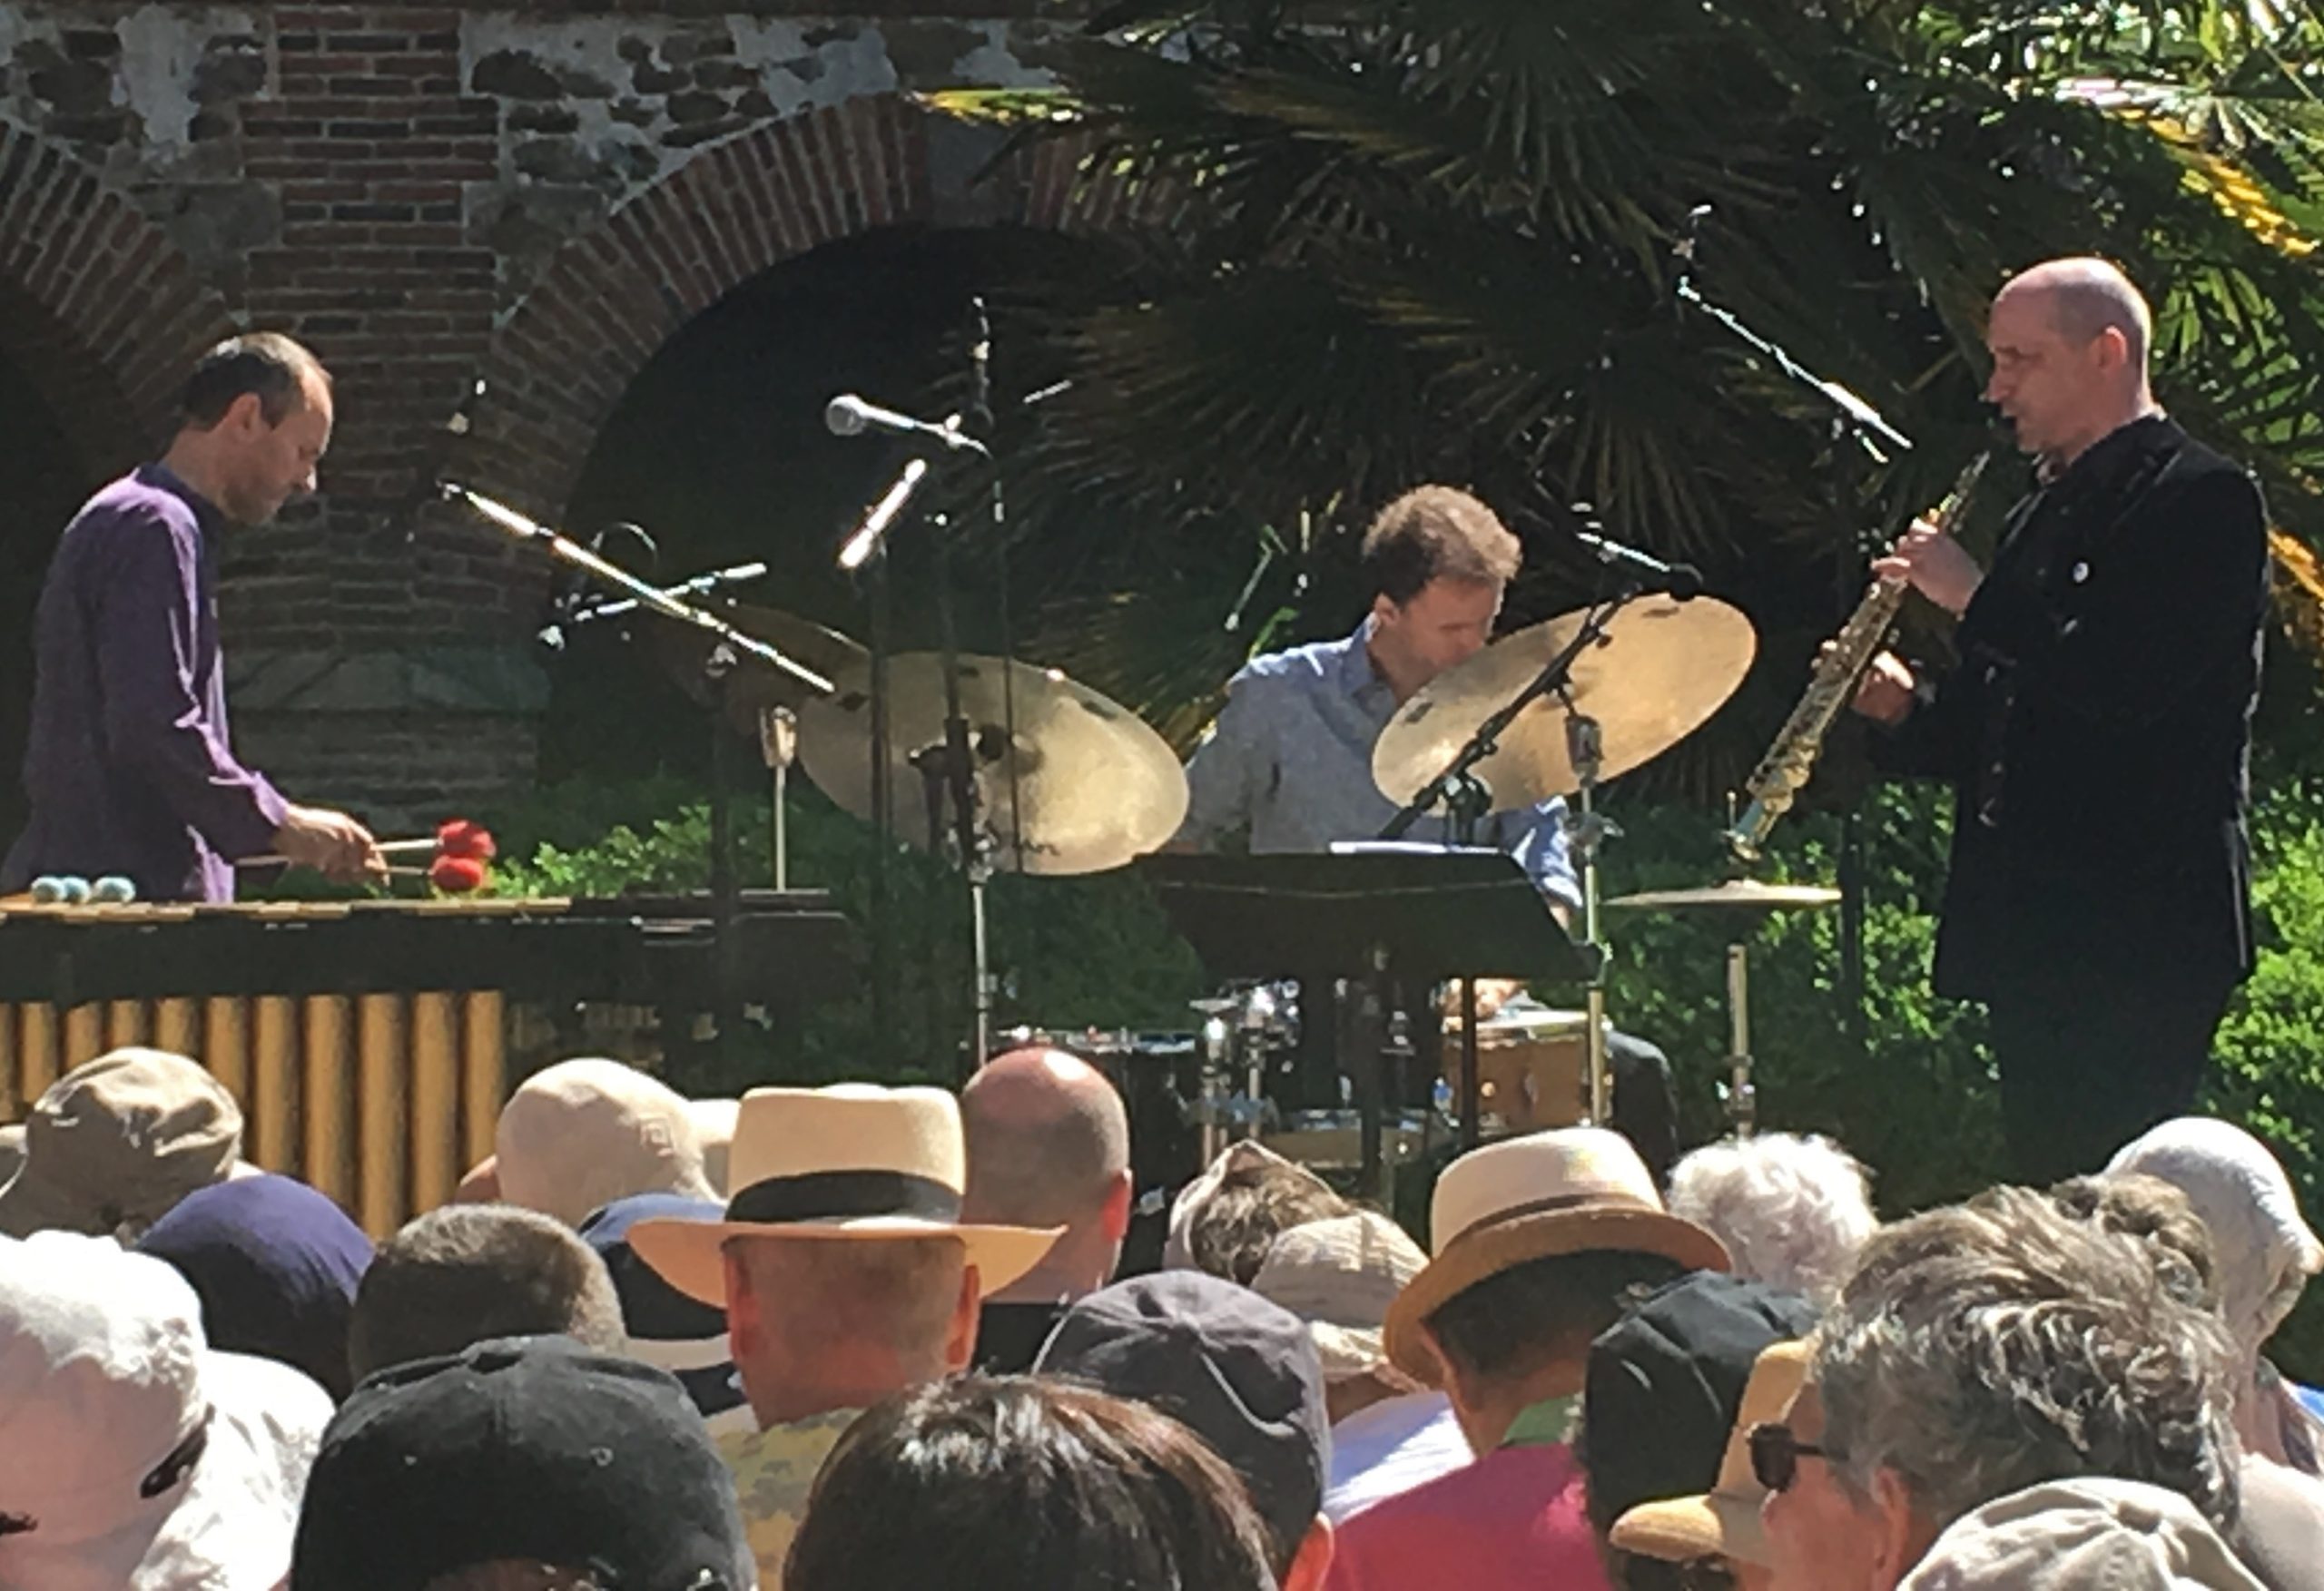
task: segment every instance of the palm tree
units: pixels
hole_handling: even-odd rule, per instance
[[[2315,98],[2324,22],[2309,5],[2150,0],[1904,4],[1892,0],[1358,0],[1304,6],[1283,0],[1124,0],[1063,55],[1055,93],[944,95],[949,108],[1082,142],[1086,180],[1144,186],[1167,221],[1118,241],[1101,280],[1019,307],[1019,328],[1073,385],[1028,419],[1017,451],[1019,516],[1055,580],[1041,645],[1183,733],[1198,725],[1237,658],[1288,626],[1320,633],[1344,623],[1354,533],[1384,498],[1422,478],[1471,482],[1523,528],[1535,553],[1512,613],[1534,619],[1586,597],[1590,574],[1562,534],[1582,503],[1623,539],[1693,561],[1761,627],[1762,664],[1677,773],[1695,794],[1731,786],[1797,687],[1809,652],[1861,591],[1864,549],[1932,500],[1988,435],[1979,402],[1983,304],[2008,270],[2049,254],[2105,253],[2156,296],[2160,391],[2190,427],[2253,464],[2292,538],[2324,545],[2318,382],[2324,378],[2324,290],[2309,252],[2324,231],[2324,110]],[[1699,290],[1877,407],[1921,445],[1884,463],[1835,433],[1823,406],[1673,293],[1690,233]],[[1989,492],[1969,534],[1988,535],[2006,492]]]

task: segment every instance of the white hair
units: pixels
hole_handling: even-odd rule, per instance
[[[1866,1169],[1835,1144],[1821,1136],[1772,1133],[1707,1145],[1684,1156],[1671,1172],[1669,1212],[1712,1232],[1726,1244],[1737,1276],[1804,1294],[1820,1309],[1829,1304],[1854,1269],[1857,1252],[1878,1226],[1869,1203]]]

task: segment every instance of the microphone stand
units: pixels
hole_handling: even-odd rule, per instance
[[[703,665],[712,693],[711,835],[709,866],[715,954],[714,987],[714,1044],[731,1057],[741,1029],[740,892],[731,804],[732,754],[726,721],[728,680],[744,657],[785,672],[822,694],[833,693],[834,683],[812,669],[668,590],[652,585],[577,542],[497,501],[454,482],[438,482],[440,494],[570,566],[620,591],[639,606],[703,631],[714,639]]]

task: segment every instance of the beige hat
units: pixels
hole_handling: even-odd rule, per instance
[[[1648,1503],[1629,1509],[1614,1523],[1610,1539],[1620,1550],[1675,1563],[1718,1555],[1764,1566],[1769,1562],[1759,1511],[1768,1493],[1757,1481],[1750,1457],[1748,1435],[1755,1425],[1777,1421],[1805,1382],[1812,1350],[1806,1341],[1786,1341],[1769,1345],[1755,1360],[1711,1493]]]
[[[2246,1568],[2187,1498],[2148,1483],[2087,1476],[2038,1485],[1988,1504],[1952,1524],[1902,1583],[1902,1591],[2260,1591],[2263,1584]]]
[[[703,1153],[687,1101],[659,1081],[628,1066],[604,1058],[579,1058],[550,1066],[520,1084],[502,1110],[496,1134],[497,1169],[501,1200],[551,1215],[576,1227],[596,1210],[616,1199],[645,1193],[675,1193],[703,1199],[717,1196],[704,1174]]]
[[[1389,1216],[1374,1211],[1360,1211],[1345,1216],[1307,1223],[1283,1233],[1275,1239],[1251,1284],[1253,1291],[1307,1321],[1328,1381],[1368,1374],[1385,1363],[1382,1328],[1393,1298],[1428,1265],[1427,1254]]]
[[[1609,1129],[1577,1127],[1549,1130],[1482,1146],[1451,1162],[1435,1183],[1431,1213],[1433,1260],[1392,1304],[1385,1321],[1384,1346],[1393,1366],[1433,1385],[1440,1370],[1420,1331],[1421,1322],[1455,1295],[1495,1274],[1535,1260],[1586,1252],[1626,1252],[1664,1256],[1689,1269],[1728,1271],[1730,1262],[1722,1243],[1704,1229],[1667,1213],[1649,1173],[1629,1141]]]
[[[730,1163],[734,1187],[724,1222],[644,1221],[630,1229],[631,1249],[675,1288],[702,1301],[724,1305],[725,1293],[722,1249],[729,1240],[744,1237],[864,1241],[951,1236],[962,1241],[984,1293],[996,1291],[1031,1271],[1064,1230],[960,1224],[959,1219],[966,1175],[966,1153],[957,1098],[941,1089],[847,1084],[819,1089],[769,1088],[749,1091],[741,1100]]]
[[[150,1048],[124,1047],[94,1058],[59,1078],[35,1103],[26,1124],[24,1164],[0,1194],[0,1233],[18,1237],[49,1228],[104,1236],[140,1233],[187,1194],[227,1178],[240,1154],[242,1112],[225,1085],[186,1056]]]
[[[705,1177],[716,1197],[724,1197],[729,1191],[728,1180],[729,1158],[740,1106],[739,1100],[729,1098],[689,1099],[688,1111],[702,1148]]]

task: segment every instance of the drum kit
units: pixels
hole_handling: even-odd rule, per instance
[[[725,683],[722,704],[736,729],[757,735],[780,791],[793,757],[836,806],[872,820],[884,785],[895,834],[963,864],[1056,877],[1110,871],[1167,845],[1184,820],[1187,778],[1171,747],[1134,712],[1058,671],[990,656],[959,654],[953,682],[966,742],[978,856],[963,859],[945,761],[950,706],[940,653],[900,653],[886,663],[884,732],[875,732],[872,655],[848,636],[780,610],[728,603],[716,609],[727,623],[830,678],[829,693],[746,658]],[[1435,792],[1458,820],[1465,799],[1473,817],[1566,797],[1572,850],[1583,887],[1582,942],[1603,951],[1596,861],[1608,828],[1593,808],[1598,784],[1649,761],[1702,725],[1739,683],[1756,653],[1754,628],[1739,611],[1712,598],[1637,597],[1617,610],[1571,613],[1512,633],[1429,683],[1398,710],[1373,750],[1373,775],[1385,796],[1411,803],[1470,751],[1452,790]],[[1198,1003],[1198,1032],[1141,1034],[1023,1028],[978,1037],[979,1054],[1015,1042],[1049,1042],[1086,1054],[1118,1074],[1128,1096],[1153,1095],[1195,1131],[1206,1160],[1233,1138],[1263,1135],[1318,1160],[1345,1158],[1352,1111],[1282,1112],[1271,1102],[1267,1074],[1295,1048],[1300,1029],[1297,986],[1246,980]],[[1520,1132],[1605,1116],[1604,994],[1593,977],[1585,1010],[1551,1012],[1521,1001],[1477,1020],[1474,1072],[1461,1062],[1462,1008],[1449,1001],[1442,1075],[1473,1080],[1483,1115],[1500,1132]],[[1829,906],[1837,890],[1736,879],[1706,887],[1640,893],[1602,902],[1617,911],[1756,913]],[[1727,1105],[1738,1132],[1753,1125],[1747,947],[1738,940],[1728,953],[1731,1038]],[[1439,1081],[1433,1110],[1394,1113],[1385,1134],[1390,1155],[1405,1158],[1444,1133],[1450,1085]],[[699,681],[706,640],[697,628],[670,624],[651,628],[650,643],[679,679]],[[1401,1014],[1391,1014],[1385,1053],[1419,1055]],[[1141,1070],[1168,1075],[1161,1089],[1130,1082]],[[977,976],[985,992],[980,924]],[[1553,671],[1554,689],[1528,689]],[[778,878],[788,869],[776,835]]]

